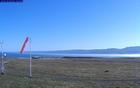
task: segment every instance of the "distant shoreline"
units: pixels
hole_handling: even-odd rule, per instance
[[[121,62],[125,63],[123,62],[128,63],[140,63],[140,58],[130,58],[132,57],[125,58],[127,57],[119,58],[105,58],[101,57],[103,58],[95,57],[42,57],[34,58],[34,57],[31,59],[36,60],[74,60],[79,61],[77,60],[87,61],[87,60],[91,61],[104,62]],[[12,60],[16,59],[19,60],[17,59],[23,60],[27,60],[30,58],[25,58],[19,57],[21,58],[7,58],[4,60],[8,59],[6,60]]]

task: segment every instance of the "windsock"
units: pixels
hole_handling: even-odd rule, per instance
[[[21,55],[23,53],[27,43],[29,39],[27,36],[26,38],[20,51]]]

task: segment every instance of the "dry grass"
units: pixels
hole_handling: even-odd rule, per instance
[[[82,60],[78,59],[73,59],[53,60],[49,60],[40,59],[36,60],[33,60],[33,77],[30,82],[28,76],[27,78],[28,74],[29,60],[8,60],[8,64],[6,64],[6,73],[4,76],[0,76],[0,88],[140,88],[140,63],[120,62],[103,62],[99,60],[83,59]]]

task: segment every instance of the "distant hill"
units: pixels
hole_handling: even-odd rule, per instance
[[[70,54],[140,54],[140,46],[134,46],[132,47],[128,47],[120,49],[114,48],[103,49],[99,49],[85,50],[64,50],[50,51],[37,51],[35,52],[42,53],[55,53]]]

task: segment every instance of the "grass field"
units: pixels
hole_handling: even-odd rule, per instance
[[[37,60],[33,60],[33,77],[31,80],[28,78],[29,68],[29,60],[8,60],[8,63],[4,66],[6,66],[6,74],[1,76],[0,77],[0,88],[140,88],[140,63],[136,62],[105,62],[100,60],[82,59],[83,60],[77,59],[65,59],[61,60],[35,59]]]

